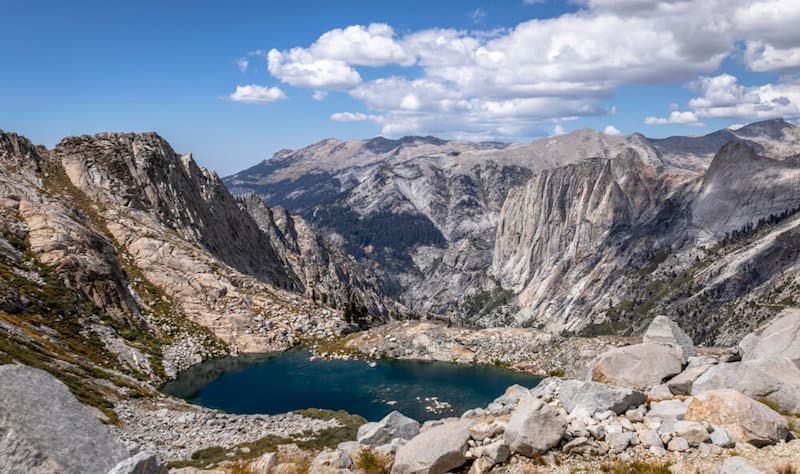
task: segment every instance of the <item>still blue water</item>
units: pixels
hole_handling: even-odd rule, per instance
[[[196,404],[237,414],[276,414],[304,408],[318,408],[347,411],[375,422],[394,409],[420,421],[447,416],[458,416],[468,409],[485,406],[505,391],[510,385],[519,384],[530,388],[537,384],[541,378],[489,365],[468,365],[437,362],[389,359],[379,360],[374,368],[364,361],[350,360],[309,360],[309,353],[303,349],[278,354],[248,355],[212,360],[193,367],[179,375],[178,379],[164,386],[161,391]],[[449,404],[436,406],[436,400]]]

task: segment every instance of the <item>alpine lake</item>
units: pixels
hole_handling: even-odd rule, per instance
[[[510,386],[516,384],[531,388],[539,383],[540,377],[490,365],[462,364],[416,360],[384,359],[374,361],[313,359],[307,350],[297,349],[286,352],[269,354],[248,354],[206,361],[190,368],[162,387],[162,392],[198,405],[234,414],[274,414],[309,408],[340,410],[359,415],[374,422],[394,410],[421,421],[451,416],[459,416],[468,409],[487,406]]]

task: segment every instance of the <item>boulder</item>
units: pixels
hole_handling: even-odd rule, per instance
[[[743,361],[776,356],[788,357],[796,365],[800,368],[800,309],[791,308],[785,310],[776,318],[765,326],[750,334],[740,344]]]
[[[627,409],[635,408],[645,402],[647,396],[642,392],[624,388],[613,387],[605,384],[589,381],[567,380],[560,385],[559,400],[566,411],[577,418],[593,416],[595,413],[610,410],[618,414],[624,413]]]
[[[21,365],[1,365],[0,370],[0,444],[0,472],[15,472],[38,473],[51,472],[93,474],[104,474],[129,458],[129,454],[108,428],[95,418],[91,411],[76,399],[65,385],[45,371]]]
[[[726,429],[737,441],[749,443],[758,447],[774,444],[786,439],[789,432],[786,419],[765,405],[754,400],[734,390],[726,389],[705,392],[694,396],[690,401],[686,415],[686,420],[702,422],[706,421]]]
[[[696,447],[708,440],[710,436],[703,424],[698,422],[681,420],[674,423],[672,430],[673,435],[684,439],[688,442],[690,446]]]
[[[393,411],[376,423],[368,423],[360,427],[358,431],[357,438],[359,443],[364,445],[377,446],[385,444],[396,438],[407,439],[411,439],[419,433],[419,424],[417,421],[405,416],[397,411]]]
[[[725,459],[723,462],[718,468],[716,472],[718,474],[763,474],[763,472],[747,462],[744,458],[737,456],[733,456]]]
[[[677,452],[682,452],[688,450],[690,446],[687,440],[683,438],[679,437],[674,437],[667,443],[667,450]]]
[[[689,367],[668,381],[667,384],[671,394],[676,395],[690,395],[693,383],[709,369],[710,365],[703,365],[699,366]]]
[[[650,447],[654,446],[659,448],[663,448],[663,442],[661,438],[657,432],[653,430],[646,430],[638,433],[640,443],[646,447]]]
[[[489,459],[493,465],[506,462],[510,457],[510,449],[501,439],[490,444],[474,448],[473,451],[476,456]]]
[[[789,359],[785,357],[772,357],[761,359],[753,359],[746,361],[721,364],[711,367],[692,384],[692,395],[712,390],[727,388],[736,390],[752,398],[759,399],[764,399],[778,407],[779,411],[790,414],[800,414],[800,369]]]
[[[724,448],[732,448],[735,446],[736,442],[732,435],[724,428],[720,427],[714,427],[714,428],[710,435],[710,439],[711,443],[717,446]]]
[[[567,423],[566,419],[561,412],[545,404],[541,400],[533,398],[523,398],[512,414],[504,433],[504,441],[510,447],[511,451],[530,457],[540,454],[557,445],[566,432]]]
[[[161,462],[156,454],[149,452],[143,451],[119,463],[107,473],[110,474],[167,474],[168,470]],[[258,471],[253,472],[258,473]]]
[[[666,316],[657,316],[650,324],[643,337],[642,341],[645,343],[653,343],[667,345],[675,348],[680,352],[682,364],[687,364],[689,357],[694,356],[694,345],[692,340],[676,323]]]
[[[640,390],[646,390],[681,372],[682,366],[681,352],[671,346],[649,342],[612,349],[602,354],[595,359],[592,365],[591,377],[593,381]]]
[[[392,474],[441,474],[460,467],[467,462],[465,455],[470,437],[469,430],[473,422],[467,419],[458,420],[449,420],[423,431],[398,450],[392,470]]]
[[[658,402],[652,402],[650,405],[650,409],[647,414],[648,417],[656,417],[662,419],[671,419],[680,420],[684,419],[688,408],[688,407],[683,401],[672,399],[674,400],[666,400]]]

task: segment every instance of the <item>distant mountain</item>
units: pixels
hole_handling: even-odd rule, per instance
[[[468,324],[489,325],[536,325],[557,330],[598,331],[613,320],[635,326],[618,306],[640,294],[629,274],[637,269],[659,276],[666,261],[673,272],[707,256],[709,247],[730,244],[731,236],[754,238],[770,226],[788,223],[800,201],[800,192],[793,185],[796,156],[800,150],[800,130],[787,121],[771,120],[697,137],[647,138],[639,134],[618,138],[587,129],[530,143],[509,144],[448,141],[425,137],[342,141],[329,139],[296,151],[285,150],[258,165],[223,180],[234,194],[259,194],[268,206],[278,205],[298,214],[324,234],[341,237],[345,249],[378,276],[387,293],[415,311]],[[730,155],[752,153],[757,165],[719,165]],[[697,330],[707,337],[723,337],[723,324]],[[738,302],[755,290],[748,286],[733,296]],[[660,306],[652,302],[636,311],[649,313]],[[741,148],[724,148],[732,142]]]

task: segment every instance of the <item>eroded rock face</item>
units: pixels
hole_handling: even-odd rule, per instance
[[[517,407],[513,412],[504,433],[504,441],[509,447],[511,451],[530,457],[534,455],[543,453],[557,445],[566,432],[566,418],[557,410],[545,404],[540,400],[529,396],[521,399]]]
[[[800,413],[800,369],[789,359],[785,357],[770,357],[761,359],[753,359],[742,362],[720,364],[711,367],[692,384],[692,395],[698,394],[712,390],[727,388],[736,390],[750,397],[758,399],[764,399],[774,404],[782,412],[791,414]]]
[[[398,450],[392,470],[392,474],[442,474],[457,468],[465,464],[467,460],[465,455],[470,437],[469,429],[474,422],[467,420],[449,420],[440,425],[429,428],[412,439]]]
[[[788,434],[788,427],[786,419],[768,407],[746,396],[735,390],[727,389],[721,389],[695,395],[689,404],[685,420],[701,422],[705,421],[724,428],[740,442],[746,442],[758,447],[773,444],[785,440]]]
[[[742,360],[746,361],[774,356],[788,357],[800,368],[800,309],[791,308],[785,310],[772,321],[747,337],[740,346],[743,350]]]
[[[571,415],[579,417],[590,417],[599,412],[610,410],[617,414],[624,413],[627,409],[635,408],[642,404],[647,398],[644,392],[616,387],[594,382],[573,380],[567,380],[561,384],[559,392],[559,399],[562,405]]]
[[[661,383],[666,379],[681,372],[681,356],[679,351],[672,347],[653,343],[642,343],[610,350],[602,354],[595,359],[591,371],[592,380],[602,383],[639,390],[645,390]]]
[[[128,453],[107,428],[97,420],[87,408],[77,401],[65,385],[44,371],[20,365],[1,365],[0,370],[0,460],[0,471],[39,474],[61,473],[70,474],[105,474],[119,463],[128,458]]]

